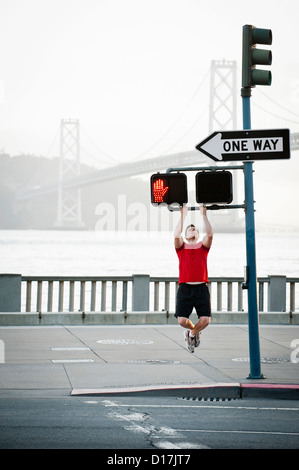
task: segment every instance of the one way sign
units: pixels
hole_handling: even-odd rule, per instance
[[[269,130],[253,130],[231,131],[221,131],[215,132],[196,146],[196,149],[202,152],[209,157],[216,161],[236,161],[276,159],[290,159],[290,133],[289,129],[271,129]]]

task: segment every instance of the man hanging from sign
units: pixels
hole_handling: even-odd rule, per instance
[[[206,213],[206,207],[202,206],[200,209],[203,219],[205,234],[201,242],[199,239],[199,230],[192,224],[188,226],[185,231],[185,242],[182,236],[183,226],[188,210],[187,206],[181,207],[181,216],[177,226],[174,232],[174,239],[175,247],[179,260],[179,286],[177,294],[176,311],[175,316],[181,326],[185,328],[184,335],[187,349],[191,352],[194,352],[194,348],[200,345],[200,332],[209,325],[211,316],[210,297],[209,290],[207,285],[208,281],[207,258],[213,239],[213,231]],[[198,322],[194,325],[190,319],[193,308],[195,308],[198,316]]]

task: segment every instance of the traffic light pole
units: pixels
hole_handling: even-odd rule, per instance
[[[248,282],[246,287],[248,288],[248,324],[249,344],[250,366],[250,372],[249,379],[259,379],[264,378],[261,372],[260,350],[259,337],[259,326],[257,302],[257,286],[256,263],[255,232],[254,206],[253,183],[253,163],[247,160],[244,164],[245,205],[246,248],[247,260],[247,264]],[[243,130],[251,129],[251,113],[250,104],[251,88],[243,88],[241,93],[243,108]]]

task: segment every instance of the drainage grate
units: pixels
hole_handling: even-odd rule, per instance
[[[238,397],[190,397],[184,396],[186,397],[179,398],[181,399],[189,401],[193,401],[210,402],[226,402],[241,399]]]

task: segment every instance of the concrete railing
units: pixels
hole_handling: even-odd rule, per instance
[[[23,276],[16,274],[0,274],[0,312],[135,312],[174,312],[178,278],[174,277],[153,277],[143,274],[128,276],[98,277],[52,276]],[[288,278],[284,276],[269,276],[258,279],[258,304],[259,312],[294,312],[299,309],[299,304],[296,308],[296,297],[298,304],[299,294],[299,278]],[[243,278],[235,277],[211,277],[209,284],[212,312],[243,312],[247,307],[247,291],[242,289]]]

